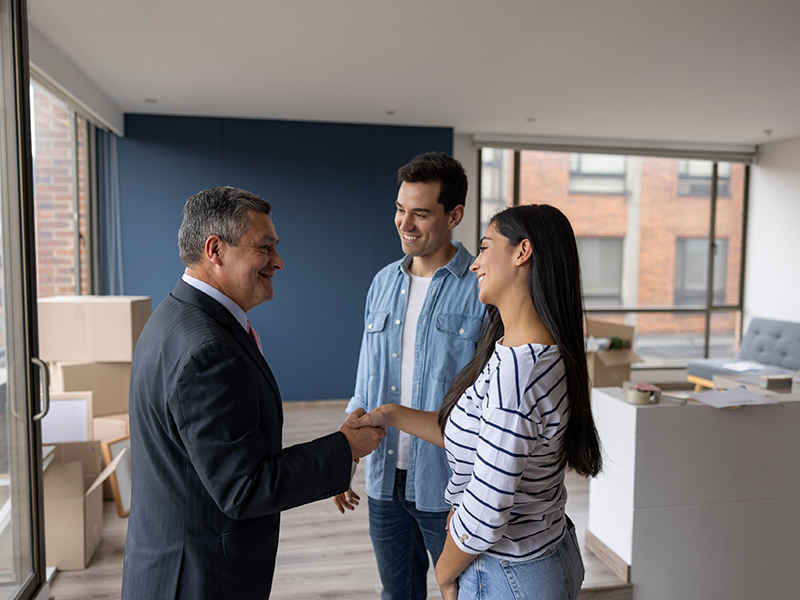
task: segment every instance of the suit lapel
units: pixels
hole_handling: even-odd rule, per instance
[[[277,383],[264,357],[253,340],[227,308],[211,297],[188,284],[180,279],[171,294],[178,300],[190,303],[200,308],[231,331],[233,337],[251,357],[260,369],[275,396],[279,417],[283,420],[282,401]]]

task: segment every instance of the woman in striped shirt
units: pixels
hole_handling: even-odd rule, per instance
[[[436,576],[444,599],[575,599],[579,593],[584,571],[574,527],[565,513],[566,494],[564,475],[567,467],[584,476],[595,476],[601,469],[600,447],[592,416],[583,334],[583,314],[578,253],[572,226],[560,210],[548,205],[529,205],[505,209],[493,217],[481,242],[480,253],[470,269],[478,276],[481,302],[490,306],[474,358],[454,380],[439,413],[419,411],[397,405],[384,405],[350,425],[392,426],[447,449],[452,473],[445,497],[452,507],[446,546],[436,566]]]

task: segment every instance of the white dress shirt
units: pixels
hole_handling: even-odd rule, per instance
[[[231,312],[231,313],[242,326],[246,333],[248,330],[248,319],[245,313],[237,303],[227,296],[209,284],[184,273],[182,276],[182,280],[196,289],[208,295],[217,301]]]

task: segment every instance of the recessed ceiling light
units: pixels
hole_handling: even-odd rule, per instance
[[[771,137],[773,132],[773,130],[768,128],[763,130],[766,136],[767,137]]]
[[[526,119],[527,122],[531,122],[531,123],[536,121],[536,119],[532,117],[530,117]]]
[[[145,99],[145,103],[153,104],[157,103],[157,99],[149,98],[150,99]]]
[[[395,111],[389,110],[390,111],[385,111],[385,115],[389,116],[393,116],[395,115]]]

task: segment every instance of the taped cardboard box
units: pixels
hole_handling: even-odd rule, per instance
[[[102,538],[103,532],[103,502],[101,485],[116,468],[122,455],[118,456],[107,468],[101,469],[102,461],[99,441],[54,444],[53,459],[44,471],[44,490],[46,561],[49,566],[54,566],[61,570],[79,570],[87,567]]]
[[[606,338],[617,337],[622,340],[622,349],[596,351],[587,353],[587,361],[590,380],[594,387],[621,387],[624,381],[630,381],[631,364],[642,361],[641,357],[631,349],[635,332],[635,328],[631,326],[621,325],[591,319],[587,319],[587,335],[596,338]]]
[[[92,392],[92,405],[93,417],[122,413],[128,411],[128,403],[131,369],[131,362],[55,362],[50,364],[51,390],[56,393],[71,392],[87,390]]]
[[[39,357],[49,362],[130,362],[140,334],[151,312],[151,299],[146,296],[58,296],[38,299]]]

